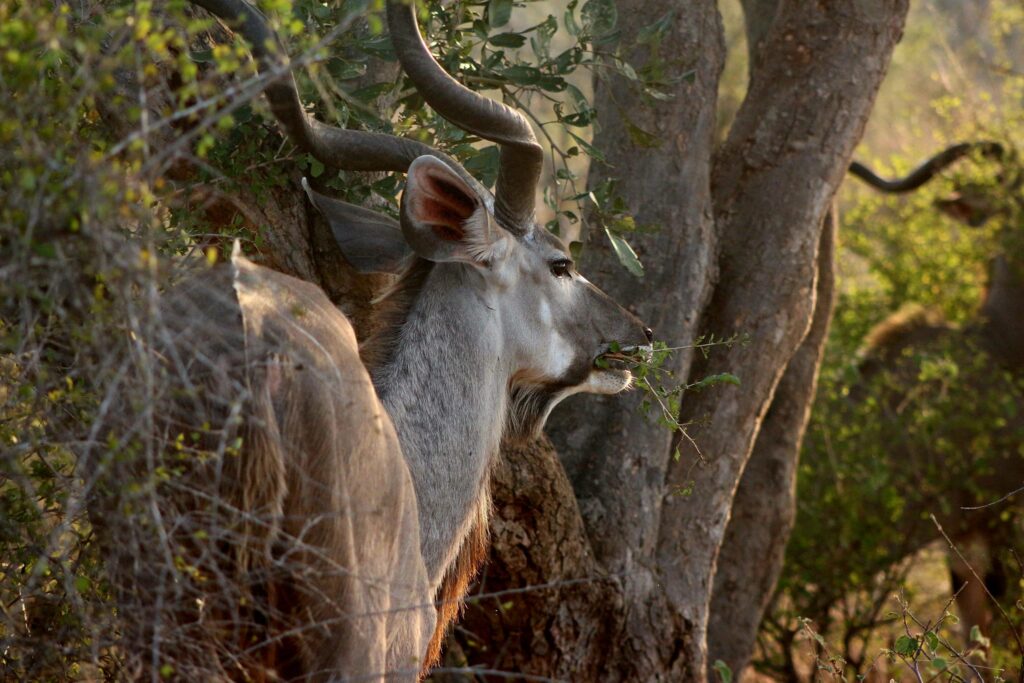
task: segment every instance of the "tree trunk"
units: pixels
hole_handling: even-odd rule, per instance
[[[696,394],[683,404],[683,419],[701,423],[690,431],[701,452],[685,440],[682,456],[670,469],[668,485],[694,491],[689,497],[673,496],[666,501],[657,562],[672,603],[693,628],[686,657],[700,668],[693,680],[705,678],[706,630],[714,572],[737,485],[781,375],[808,332],[815,303],[816,256],[824,217],[864,125],[906,16],[907,2],[878,2],[813,4],[782,2],[762,49],[773,58],[760,60],[753,70],[750,89],[716,162],[713,177],[716,224],[720,237],[720,278],[705,316],[704,330],[721,334],[740,332],[750,335],[750,345],[736,345],[697,364],[695,377],[728,371],[740,376],[742,387]]]
[[[765,39],[773,23],[778,10],[780,0],[740,0],[743,12],[748,53],[748,75],[752,75],[754,70],[758,65]]]
[[[800,447],[816,390],[818,372],[834,304],[834,243],[837,224],[836,211],[827,214],[819,245],[816,306],[810,331],[785,370],[744,471],[733,502],[731,516],[719,556],[714,582],[708,637],[710,664],[722,659],[739,680],[753,653],[758,628],[783,566],[784,552],[794,522],[796,510],[796,476]]]

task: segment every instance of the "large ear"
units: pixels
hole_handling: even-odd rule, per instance
[[[399,223],[386,215],[328,197],[311,189],[304,177],[302,185],[313,204],[327,219],[334,237],[346,260],[360,273],[399,273],[404,261],[412,252],[404,238]]]
[[[401,205],[401,228],[407,242],[420,257],[433,261],[459,261],[479,264],[491,260],[507,236],[496,224],[485,200],[445,163],[434,156],[427,155],[416,158],[409,167],[407,182]]]

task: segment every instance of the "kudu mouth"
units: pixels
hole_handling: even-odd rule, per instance
[[[629,369],[638,364],[649,363],[653,357],[653,348],[651,344],[622,346],[613,343],[607,345],[604,351],[596,357],[593,364],[595,369],[602,371],[608,371],[631,374]]]

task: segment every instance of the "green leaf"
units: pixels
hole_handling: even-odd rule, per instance
[[[629,232],[635,232],[637,228],[635,220],[631,215],[623,215],[613,219],[610,224],[613,231],[617,234],[621,234]]]
[[[464,161],[463,164],[464,168],[481,181],[485,186],[489,187],[493,186],[496,181],[498,171],[500,156],[499,150],[497,146],[492,145],[482,149]]]
[[[47,259],[55,259],[57,256],[56,248],[52,243],[38,242],[33,242],[31,246],[33,252],[40,257]]]
[[[20,177],[20,185],[22,189],[30,191],[35,190],[37,183],[37,178],[32,169],[25,168],[27,169],[22,169]]]
[[[948,667],[947,662],[944,658],[940,657],[936,657],[931,660],[931,666],[937,670],[942,671]]]
[[[627,130],[631,140],[639,147],[650,148],[655,148],[661,145],[661,139],[656,135],[648,132],[640,128],[631,122],[627,121]]]
[[[720,373],[705,377],[687,387],[692,390],[700,390],[723,383],[739,386],[740,382],[738,377],[730,373]],[[814,634],[816,639],[823,645],[825,645],[824,639],[818,634]]]
[[[562,77],[558,76],[544,75],[542,74],[538,80],[537,84],[542,90],[550,92],[562,92],[567,88],[568,84]]]
[[[325,165],[315,158],[310,157],[310,173],[311,177],[316,178],[320,177],[323,173],[325,169]]]
[[[338,58],[332,58],[328,64],[329,71],[333,77],[339,80],[351,80],[363,76],[367,69],[366,64],[353,61],[349,61]]]
[[[306,7],[316,19],[324,20],[330,17],[331,12],[330,8],[325,5],[318,2],[314,2],[307,5]]]
[[[575,37],[579,35],[581,29],[574,16],[574,6],[570,4],[570,7],[566,10],[563,18],[563,22],[570,36]]]
[[[589,108],[589,102],[587,98],[579,88],[574,85],[568,85],[567,92],[571,95],[573,102],[577,109]]]
[[[489,37],[488,41],[493,45],[501,47],[517,48],[523,46],[527,40],[523,35],[516,33],[501,33]]]
[[[394,83],[384,82],[358,89],[351,93],[358,100],[365,103],[372,103],[383,94],[391,92],[394,88]]]
[[[937,634],[931,631],[929,631],[924,634],[924,637],[929,649],[933,652],[937,650],[940,644]]]
[[[556,72],[562,74],[571,72],[574,68],[582,62],[583,54],[578,46],[567,49],[558,55],[553,61],[553,66]]]
[[[627,62],[623,60],[616,60],[615,62],[616,70],[622,75],[628,79],[634,81],[639,81],[639,77],[634,68]]]
[[[472,26],[473,33],[481,40],[487,40],[489,36],[489,33],[487,24],[481,20],[478,19],[473,21]]]
[[[675,16],[676,10],[673,8],[652,23],[642,28],[637,35],[637,42],[641,44],[648,44],[660,41],[665,34],[671,29],[672,22]]]
[[[491,27],[500,27],[506,25],[510,20],[513,7],[513,0],[491,0],[488,4],[487,18]]]
[[[895,640],[894,651],[898,654],[904,656],[913,656],[917,651],[919,647],[919,642],[917,638],[904,635]]]
[[[581,241],[573,240],[575,241],[570,242],[569,247],[570,254],[573,259],[578,262],[584,245]]]
[[[719,659],[714,662],[713,667],[714,671],[718,674],[721,683],[731,683],[733,676],[733,674],[729,666],[723,661]]]
[[[550,44],[552,38],[557,31],[558,27],[557,21],[554,16],[549,15],[546,20],[537,26],[534,37],[531,38],[531,45],[534,51],[540,59],[545,60],[549,58]]]
[[[505,69],[501,72],[504,77],[520,85],[534,85],[541,79],[542,74],[538,68],[525,65],[514,65]]]
[[[364,41],[360,44],[360,48],[369,55],[391,61],[396,59],[391,41],[389,37],[385,35],[383,36],[375,36]]]
[[[646,87],[642,90],[646,96],[659,101],[671,101],[675,97],[673,95],[659,91],[652,88]]]
[[[613,249],[621,264],[633,275],[638,278],[644,277],[644,269],[635,252],[631,246],[620,236],[616,234],[606,227],[605,231],[612,245]]]
[[[575,134],[570,131],[567,131],[571,136],[583,149],[587,154],[589,156],[601,162],[605,161],[603,154],[596,148]]]

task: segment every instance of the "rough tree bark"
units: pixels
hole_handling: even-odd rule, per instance
[[[815,302],[816,257],[824,217],[862,131],[895,44],[901,34],[908,3],[882,0],[850,3],[781,2],[752,73],[750,89],[726,141],[716,157],[712,184],[720,243],[720,277],[704,317],[704,329],[721,333],[739,331],[750,335],[752,344],[734,346],[696,364],[694,376],[731,371],[742,377],[742,387],[694,395],[683,405],[683,419],[701,422],[691,433],[704,454],[683,442],[683,457],[670,468],[668,485],[692,487],[692,496],[670,498],[663,512],[658,564],[670,598],[692,630],[687,658],[703,667],[706,661],[706,630],[713,577],[735,490],[784,369],[808,333]]]
[[[720,552],[713,587],[708,638],[710,664],[721,659],[740,680],[754,650],[759,625],[772,596],[783,565],[786,545],[795,520],[796,506],[796,476],[800,450],[817,384],[817,376],[834,302],[834,241],[839,219],[834,210],[827,213],[818,253],[817,296],[811,330],[783,374],[734,498],[729,522]],[[751,73],[760,60],[765,37],[773,24],[780,0],[742,0],[748,52],[748,65]]]
[[[834,245],[837,222],[836,211],[827,214],[819,245],[816,303],[809,333],[789,363],[780,381],[733,500],[731,516],[719,555],[714,582],[708,634],[709,662],[723,661],[739,680],[753,653],[759,625],[772,596],[783,565],[785,546],[793,526],[796,510],[796,478],[799,452],[817,385],[818,372],[834,304]]]
[[[678,620],[660,587],[653,562],[672,434],[654,427],[637,409],[641,396],[591,400],[558,412],[549,423],[573,487],[548,444],[506,450],[505,463],[496,476],[492,553],[480,591],[525,591],[482,601],[467,611],[463,651],[470,651],[473,640],[487,645],[486,652],[471,652],[471,663],[570,680],[678,680],[689,662],[681,657]],[[658,231],[639,235],[632,243],[648,267],[643,281],[626,275],[604,238],[591,239],[585,254],[585,273],[654,328],[660,338],[683,344],[697,336],[698,313],[706,303],[714,274],[715,238],[711,224],[710,175],[716,89],[724,58],[723,32],[714,0],[702,0],[679,7],[659,52],[678,74],[692,69],[695,77],[676,81],[671,101],[653,101],[640,108],[632,106],[638,96],[626,79],[599,82],[595,104],[605,115],[594,142],[609,158],[609,166],[592,168],[591,184],[615,177],[618,192],[629,199],[639,223],[663,226]],[[647,0],[619,10],[624,47],[634,45],[637,32],[665,12],[663,3]],[[628,121],[666,142],[639,155],[627,128]],[[684,376],[690,359],[685,352],[673,360],[672,369]],[[649,58],[642,48],[631,48],[627,57],[640,64]],[[529,586],[556,584],[542,591]]]

